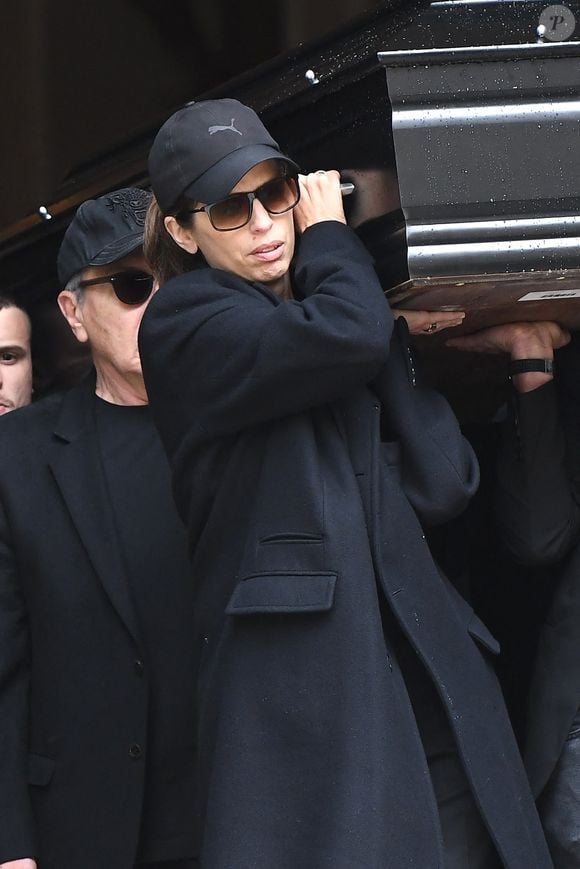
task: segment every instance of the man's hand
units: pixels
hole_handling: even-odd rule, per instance
[[[511,355],[512,360],[523,359],[553,359],[554,351],[566,345],[571,339],[570,333],[554,322],[546,321],[513,323],[494,326],[469,335],[448,339],[445,345],[461,350],[494,354],[502,353]],[[550,374],[539,372],[529,372],[513,375],[512,380],[518,392],[530,392],[542,386],[554,378]]]
[[[0,864],[0,869],[37,869],[37,864],[35,860],[28,858],[24,858],[13,861],[5,862]]]
[[[465,317],[465,312],[461,311],[424,311],[397,309],[393,308],[393,314],[395,318],[403,317],[406,321],[411,335],[433,335],[447,328],[455,327],[461,325]]]
[[[301,193],[300,201],[293,211],[295,226],[298,233],[302,233],[309,227],[322,221],[333,220],[346,223],[340,187],[340,176],[337,170],[324,171],[320,170],[306,175],[299,175],[299,181]]]
[[[488,353],[509,353],[512,359],[539,358],[553,358],[553,351],[566,345],[570,340],[570,333],[561,327],[557,323],[548,321],[510,323],[491,327],[472,334],[448,339],[446,345],[461,350]]]

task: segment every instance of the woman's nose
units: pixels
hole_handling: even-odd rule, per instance
[[[253,204],[253,208],[251,222],[252,229],[259,231],[270,228],[272,224],[272,217],[262,204],[258,199],[254,199]]]

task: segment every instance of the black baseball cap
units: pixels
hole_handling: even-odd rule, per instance
[[[64,287],[72,277],[88,266],[108,265],[121,259],[142,246],[146,213],[151,200],[151,194],[139,188],[124,188],[94,199],[85,201],[77,210],[65,234],[58,253],[57,264],[59,283]]]
[[[251,108],[232,98],[192,102],[176,112],[163,124],[154,141],[149,156],[149,171],[152,189],[162,212],[168,214],[182,196],[195,201],[210,203],[225,198],[244,175],[257,164],[272,158],[282,160],[295,172],[299,167],[280,151],[278,144],[267,131],[257,114]]]

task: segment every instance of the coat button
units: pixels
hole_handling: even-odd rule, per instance
[[[136,659],[133,664],[134,670],[135,673],[140,676],[143,675],[144,669],[144,662],[140,659]]]
[[[142,756],[143,752],[141,745],[134,743],[129,748],[129,756],[133,759],[138,759]]]

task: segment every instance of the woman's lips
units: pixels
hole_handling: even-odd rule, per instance
[[[2,415],[11,410],[12,408],[11,404],[0,402],[0,415]]]
[[[282,255],[284,244],[282,241],[276,241],[271,243],[262,245],[252,250],[251,255],[262,261],[267,262],[275,261],[277,259]]]

